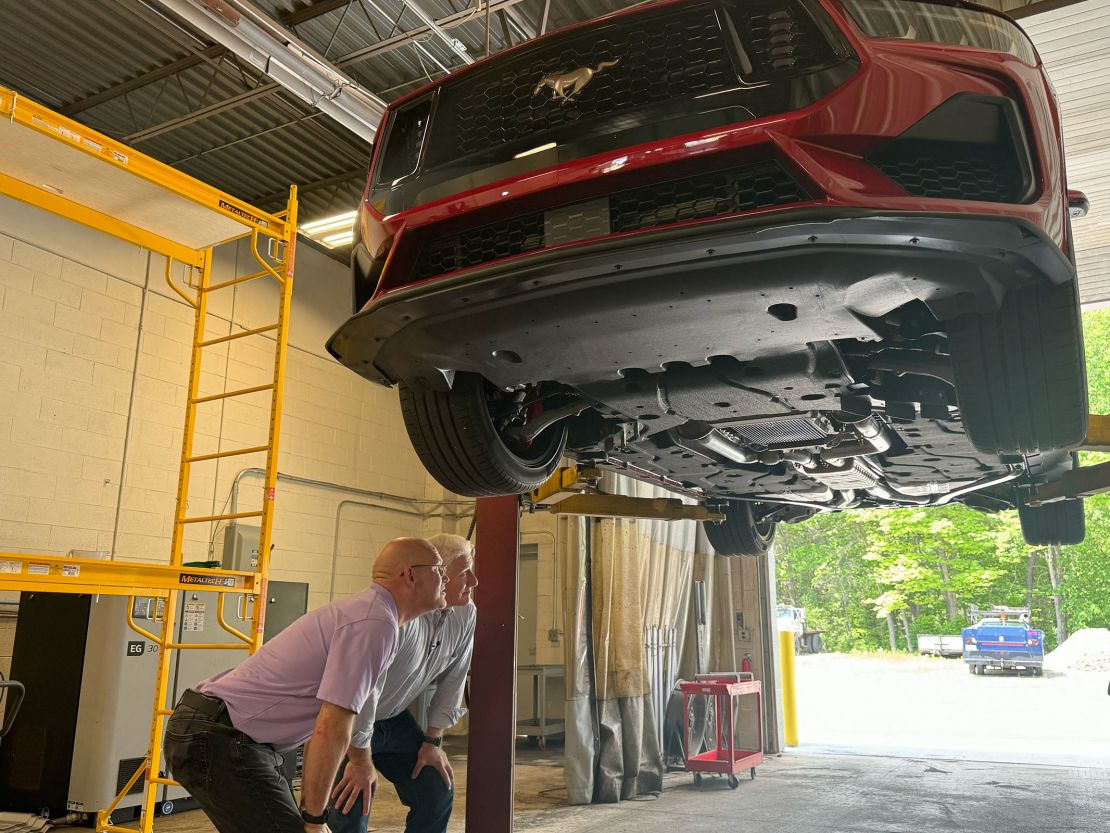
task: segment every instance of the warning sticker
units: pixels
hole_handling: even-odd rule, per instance
[[[9,574],[18,574],[22,572],[22,563],[17,561],[0,561],[0,574],[4,573]]]
[[[126,155],[119,152],[115,150],[110,150],[109,152],[113,159],[117,162],[121,164],[128,164],[129,159]]]
[[[185,603],[182,626],[183,632],[202,632],[205,628],[205,620],[206,602],[193,601]]]
[[[50,575],[50,566],[47,564],[41,564],[31,563],[27,565],[27,573],[34,575]]]
[[[80,575],[80,565],[62,565],[61,572],[64,577],[76,577]]]

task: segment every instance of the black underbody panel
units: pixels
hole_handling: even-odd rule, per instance
[[[583,463],[614,468],[630,466],[663,482],[716,498],[812,499],[823,483],[788,460],[774,460],[777,448],[818,458],[825,449],[842,447],[857,438],[851,424],[870,419],[882,430],[888,445],[885,451],[851,457],[852,477],[870,477],[924,504],[955,486],[1006,476],[1018,460],[977,453],[963,433],[952,385],[927,373],[943,374],[947,357],[928,348],[943,348],[943,338],[911,335],[928,323],[928,315],[922,308],[907,311],[900,321],[902,347],[886,343],[868,348],[852,343],[819,342],[794,351],[744,362],[723,356],[703,366],[671,365],[663,373],[629,372],[620,380],[575,386],[596,407],[574,422],[570,436],[570,453]],[[700,454],[675,436],[691,424],[701,425],[751,453],[769,452],[770,458],[744,463],[710,452]],[[966,503],[988,511],[1015,505],[1014,481],[966,497]],[[891,505],[891,501],[860,487],[850,499],[853,506]],[[847,503],[846,490],[840,488],[835,499]],[[620,437],[613,434],[614,425],[625,426]],[[900,371],[915,361],[917,372]]]

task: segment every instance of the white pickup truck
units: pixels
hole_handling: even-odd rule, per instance
[[[952,658],[963,657],[963,638],[959,635],[930,635],[920,634],[918,638],[918,654]]]

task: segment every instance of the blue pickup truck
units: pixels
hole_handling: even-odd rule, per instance
[[[1029,612],[1022,609],[998,609],[982,611],[973,608],[972,615],[973,625],[962,629],[963,645],[963,656],[971,674],[983,675],[988,668],[1011,669],[1020,670],[1024,673],[1040,677],[1043,672],[1044,648],[1044,632],[1029,626]]]

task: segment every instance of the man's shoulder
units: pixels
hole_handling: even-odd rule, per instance
[[[454,629],[462,636],[472,635],[475,627],[476,619],[476,608],[472,602],[465,605],[449,608],[448,612],[450,620]]]
[[[390,625],[395,629],[397,628],[397,615],[395,603],[389,591],[378,585],[372,585],[365,590],[333,603],[337,627],[342,627],[377,622]]]

